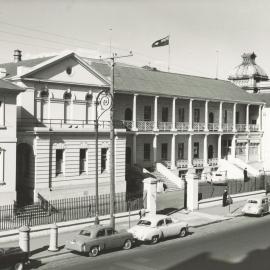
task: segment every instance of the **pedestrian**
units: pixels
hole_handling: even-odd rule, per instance
[[[167,188],[167,186],[164,182],[163,184],[163,191],[165,192]]]
[[[227,204],[227,199],[228,193],[226,188],[223,193],[223,203],[222,204],[224,208]]]
[[[140,219],[145,216],[146,213],[144,208],[143,208],[139,211],[139,215]]]
[[[247,169],[246,167],[243,171],[244,178],[244,182],[248,181],[247,170]]]

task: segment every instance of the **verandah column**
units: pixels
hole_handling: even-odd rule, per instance
[[[209,101],[207,99],[205,102],[205,127],[204,129],[207,133],[208,129],[208,105]]]
[[[158,131],[158,100],[159,96],[155,96],[154,105],[154,131]]]
[[[189,133],[188,142],[188,168],[192,168],[193,167],[192,160],[192,136],[194,135],[190,134]]]
[[[172,131],[176,131],[176,125],[175,121],[176,123],[175,118],[175,113],[176,99],[178,98],[174,97],[172,103]]]
[[[234,159],[236,156],[236,135],[233,135],[231,146],[231,155]]]
[[[236,132],[237,131],[236,126],[236,111],[237,103],[234,103],[233,106],[233,132]]]
[[[203,166],[206,167],[208,166],[208,136],[206,133],[204,136],[204,151],[203,162]]]
[[[133,131],[137,131],[138,130],[137,127],[137,118],[136,116],[137,112],[136,108],[137,110],[137,96],[139,95],[135,94],[133,96],[133,106],[132,121],[132,129]]]
[[[222,124],[222,112],[223,102],[220,102],[219,111],[219,130],[221,133],[223,129],[222,126],[223,122]]]
[[[218,160],[222,159],[221,158],[221,148],[222,134],[217,135],[219,136],[218,139]]]
[[[189,104],[189,131],[193,131],[193,99],[190,99]]]
[[[136,148],[137,144],[137,136],[135,133],[133,136],[133,152],[132,150],[133,154],[133,165],[137,163],[137,146]]]
[[[155,133],[153,140],[153,161],[155,165],[157,161],[157,136]]]
[[[175,139],[176,135],[174,134],[172,134],[171,147],[171,169],[174,169],[175,167]]]
[[[260,105],[259,108],[259,131],[262,131],[262,113],[263,105]]]
[[[250,104],[247,104],[246,107],[246,130],[248,133],[249,129],[249,108]]]

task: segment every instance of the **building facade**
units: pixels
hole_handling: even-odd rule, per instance
[[[157,163],[161,163],[177,176],[185,173],[190,168],[195,168],[198,173],[218,168],[220,160],[231,156],[239,158],[246,162],[261,159],[262,116],[263,102],[255,96],[249,94],[233,84],[227,81],[164,72],[117,63],[115,69],[114,119],[115,123],[115,166],[116,192],[126,191],[126,169],[138,165],[144,168],[153,169]],[[91,195],[95,194],[95,128],[96,110],[96,98],[99,92],[110,87],[110,65],[107,61],[84,58],[72,53],[52,57],[21,61],[21,54],[17,52],[15,62],[0,65],[5,72],[5,79],[25,88],[27,90],[18,96],[18,130],[17,199],[21,204],[34,202],[40,196],[47,199]],[[109,165],[110,149],[109,132],[110,122],[109,113],[97,105],[97,115],[100,116],[98,149],[99,193],[109,193]]]

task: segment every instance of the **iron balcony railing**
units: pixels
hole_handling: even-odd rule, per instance
[[[193,158],[192,163],[195,168],[198,167],[203,167],[204,160],[202,159],[194,159]]]
[[[219,165],[218,164],[218,158],[211,158],[213,159],[208,159],[208,165],[212,167],[215,166]]]
[[[137,129],[140,131],[152,131],[154,128],[154,121],[137,121]]]
[[[181,132],[185,131],[188,131],[189,127],[189,123],[187,122],[176,122],[176,129],[179,131],[183,131]]]
[[[197,122],[193,123],[193,130],[196,131],[204,131],[205,127],[205,123],[200,122]]]
[[[246,124],[236,124],[236,130],[239,132],[245,132],[246,130]]]
[[[254,132],[259,131],[259,125],[255,124],[249,124],[249,131],[253,132],[256,131]]]
[[[233,129],[233,123],[223,123],[222,126],[223,131],[227,132],[225,131],[229,132],[227,131],[232,131]]]
[[[176,167],[179,168],[187,168],[188,166],[188,160],[180,159],[181,160],[177,160],[176,163]]]
[[[66,128],[86,128],[95,129],[95,121],[93,120],[83,120],[55,119],[44,119],[24,118],[19,118],[17,122],[17,125],[18,129],[30,129],[36,127],[46,127],[51,129]],[[109,129],[110,127],[110,121],[99,121],[99,129]]]
[[[172,122],[158,122],[158,129],[162,131],[170,131],[172,128]]]
[[[211,131],[218,131],[219,129],[219,123],[208,123],[208,130]]]

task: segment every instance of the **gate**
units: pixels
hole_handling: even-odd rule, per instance
[[[185,193],[185,188],[181,189],[157,193],[157,201],[156,199],[157,205],[157,213],[162,214],[168,214],[181,209],[185,208],[185,197],[186,191]]]

